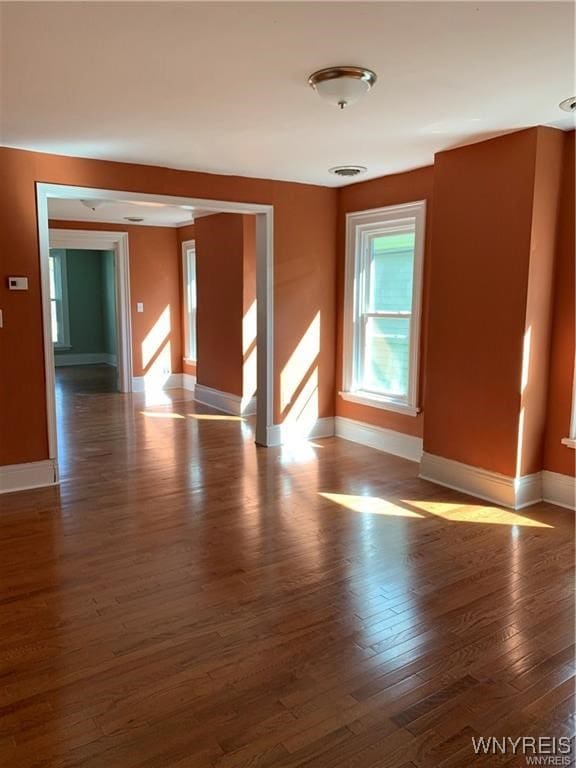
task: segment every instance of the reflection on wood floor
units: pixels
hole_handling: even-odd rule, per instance
[[[10,768],[239,768],[245,767],[376,768],[525,765],[525,758],[475,757],[471,736],[573,735],[573,513],[544,503],[515,514],[417,479],[415,464],[335,438],[266,450],[253,445],[253,424],[194,404],[190,393],[177,389],[153,398],[116,394],[110,368],[58,369],[58,410],[62,486],[3,496],[0,500],[0,765]]]

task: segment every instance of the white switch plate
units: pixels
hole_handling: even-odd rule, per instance
[[[28,290],[28,277],[8,277],[8,286],[9,290]]]
[[[143,313],[144,309],[144,306],[142,302],[137,302],[136,308],[138,313]]]

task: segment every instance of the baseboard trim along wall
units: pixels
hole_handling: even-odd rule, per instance
[[[183,388],[183,383],[182,378],[183,374],[179,373],[168,374],[165,379],[149,378],[145,376],[137,377],[133,377],[132,382],[132,391],[136,393],[147,392],[178,388]]]
[[[365,423],[344,417],[335,417],[335,435],[342,438],[364,445],[416,462],[420,462],[423,449],[423,442],[421,438]]]
[[[55,367],[74,366],[80,365],[101,364],[105,364],[113,366],[117,366],[117,359],[116,355],[105,353],[90,353],[68,354],[61,354],[55,353],[54,358]]]
[[[37,488],[58,484],[55,460],[46,460],[35,462],[0,466],[0,494]]]
[[[542,473],[542,496],[544,501],[571,509],[576,511],[576,478],[566,475],[544,470]]]
[[[427,453],[423,453],[419,476],[424,479],[512,509],[519,509],[529,506],[542,500],[542,485],[540,472],[516,478]]]
[[[234,394],[214,389],[201,384],[195,383],[194,391],[197,402],[228,414],[238,416],[243,415],[247,416],[256,414],[257,402],[256,396],[247,399]]]
[[[182,378],[182,387],[187,390],[191,391],[195,391],[196,383],[196,376],[186,373],[181,374]]]
[[[294,422],[290,422],[272,426],[268,428],[267,434],[270,447],[275,447],[284,444],[300,440],[324,438],[334,436],[334,417],[323,417],[317,419],[312,423]]]

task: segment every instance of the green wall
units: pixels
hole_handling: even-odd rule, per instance
[[[80,250],[66,249],[66,262],[70,340],[71,349],[67,350],[54,350],[60,361],[64,356],[94,353],[116,354],[115,278],[114,273],[114,253],[110,251]]]

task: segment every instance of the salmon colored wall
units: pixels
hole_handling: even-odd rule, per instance
[[[440,153],[436,157],[434,173],[433,245],[431,259],[428,337],[428,360],[424,404],[426,416],[423,447],[426,452],[511,476],[515,475],[520,407],[520,383],[529,265],[536,148],[538,131],[534,129],[511,134],[488,141]]]
[[[432,233],[431,223],[434,168],[431,166],[406,173],[393,175],[341,188],[338,221],[338,271],[337,304],[339,308],[337,336],[336,399],[335,409],[337,415],[416,436],[423,436],[423,411],[414,417],[394,412],[344,401],[338,394],[342,387],[342,362],[345,250],[345,217],[347,213],[423,200],[427,201],[421,337],[419,396],[419,403],[421,407],[426,374],[426,355],[429,267]]]
[[[523,363],[524,379],[521,384],[521,406],[517,464],[517,474],[524,476],[540,471],[542,467],[547,405],[552,319],[553,284],[556,250],[558,214],[564,142],[564,135],[561,131],[542,128],[537,133],[531,241],[529,257],[528,286],[524,338],[526,342]]]
[[[567,475],[576,475],[576,452],[571,448],[561,444],[561,440],[569,436],[571,414],[576,340],[575,335],[575,280],[575,255],[576,251],[575,232],[575,141],[576,133],[572,131],[564,135],[565,150],[558,227],[552,342],[550,362],[550,378],[548,396],[547,426],[543,469]]]
[[[183,242],[195,239],[195,224],[177,228],[178,248],[178,252],[180,267],[180,274],[181,296],[183,296],[183,278],[182,249],[181,247]],[[184,357],[182,359],[182,372],[196,377],[197,368],[196,363],[188,360]],[[181,334],[182,332],[182,347],[184,352],[184,315],[182,315]]]
[[[321,348],[318,356],[319,374],[319,416],[333,415],[335,294],[334,290],[337,190],[301,184],[190,172],[156,167],[44,154],[2,147],[0,152],[0,247],[2,276],[20,274],[29,276],[29,292],[18,295],[7,290],[4,278],[0,285],[0,305],[4,310],[4,328],[0,336],[0,355],[11,363],[0,378],[0,465],[41,460],[48,457],[47,420],[45,397],[41,301],[36,210],[35,181],[96,188],[274,205],[274,353],[275,423],[281,422],[279,399],[281,370],[293,353],[308,319],[319,312],[321,316]]]
[[[142,376],[146,373],[142,357],[142,344],[164,310],[169,306],[170,318],[170,331],[168,340],[173,373],[182,373],[181,289],[181,270],[178,252],[177,230],[167,227],[139,226],[126,226],[119,224],[50,220],[50,228],[128,232],[129,245],[133,376]],[[144,302],[144,313],[136,313],[136,302]]]
[[[243,244],[244,231],[242,214],[218,214],[200,218],[196,224],[196,269],[198,289],[197,294],[197,383],[220,391],[242,396]]]

